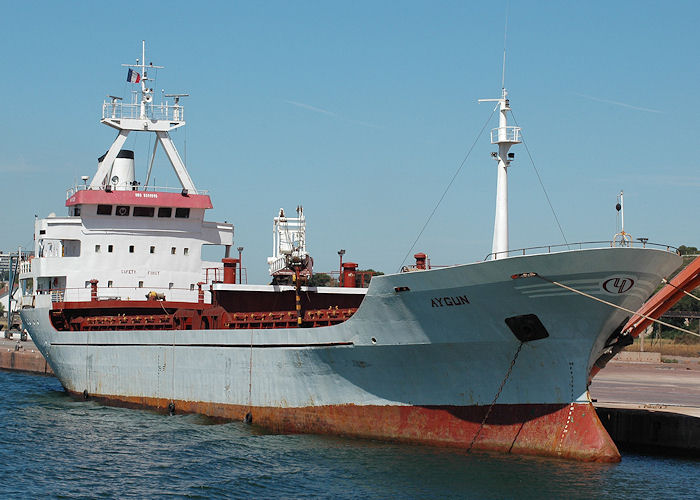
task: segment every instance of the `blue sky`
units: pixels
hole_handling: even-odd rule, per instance
[[[138,58],[142,39],[147,41],[147,59],[161,65],[156,88],[192,94],[185,102],[187,126],[173,135],[197,187],[209,190],[215,207],[206,218],[234,222],[251,283],[267,281],[265,260],[270,251],[271,222],[278,209],[304,205],[308,223],[308,246],[319,271],[337,269],[337,249],[347,249],[346,260],[387,272],[396,270],[493,109],[476,99],[499,97],[506,2],[427,1],[421,2],[171,2],[78,2],[5,2],[1,21],[3,118],[0,133],[0,169],[5,193],[0,250],[32,245],[33,215],[65,214],[65,189],[96,170],[96,159],[111,145],[115,131],[98,123],[104,96],[129,92],[122,65]],[[507,86],[516,118],[569,242],[609,240],[617,230],[616,195],[624,188],[626,231],[661,243],[698,245],[699,155],[694,151],[700,130],[695,101],[700,82],[698,21],[700,4],[692,1],[511,2],[509,8]],[[495,201],[496,165],[489,155],[493,149],[484,133],[413,251],[426,251],[435,265],[479,261],[490,252]],[[511,248],[564,242],[522,144],[509,174]],[[141,135],[126,142],[136,153],[137,176],[146,177],[148,136]],[[176,185],[170,168],[161,155],[154,170],[157,184]]]

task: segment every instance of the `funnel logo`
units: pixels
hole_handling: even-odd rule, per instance
[[[632,277],[626,276],[616,276],[610,278],[606,280],[602,283],[602,287],[604,291],[610,294],[616,295],[625,293],[629,291],[634,285],[635,281]]]

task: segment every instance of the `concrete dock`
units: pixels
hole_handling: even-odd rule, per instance
[[[31,341],[21,341],[17,338],[9,340],[2,337],[0,340],[0,369],[19,371],[48,375],[53,375],[53,371],[36,347]]]
[[[700,358],[664,358],[667,362],[633,362],[611,361],[593,380],[590,390],[598,415],[606,429],[621,450],[700,456]]]
[[[700,457],[700,358],[671,358],[671,362],[660,362],[660,356],[628,357],[645,361],[625,361],[613,360],[594,378],[590,388],[590,393],[600,419],[615,442],[622,451],[633,451],[680,454]],[[8,340],[0,337],[0,369],[30,372],[45,375],[53,375],[52,370],[31,341]]]

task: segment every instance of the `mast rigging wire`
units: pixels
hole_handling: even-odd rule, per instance
[[[498,103],[494,108],[486,121],[477,135],[472,145],[469,149],[457,170],[455,172],[429,216],[409,249],[403,259],[399,267],[399,271],[402,268],[406,260],[412,251],[440,205],[456,178],[458,176],[481,136],[491,120],[498,106]]]
[[[521,128],[521,133],[522,142],[530,160],[532,166],[535,172],[540,185],[543,191],[551,211],[555,219],[557,225],[566,245],[569,245],[559,220],[546,190],[534,161],[527,144],[523,133]],[[515,116],[511,108],[511,114],[516,125],[516,126],[520,127]]]

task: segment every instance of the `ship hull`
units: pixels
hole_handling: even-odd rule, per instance
[[[553,280],[635,311],[679,262],[678,256],[657,250],[612,248],[513,258],[430,271],[376,277],[357,313],[345,322],[331,327],[263,330],[142,331],[57,332],[50,324],[47,306],[22,311],[26,327],[67,391],[118,404],[160,408],[238,419],[250,414],[253,423],[280,432],[312,432],[448,446],[601,461],[619,460],[619,454],[597,417],[587,394],[588,373],[615,330],[630,314],[551,284]],[[547,337],[521,343],[504,319],[535,314],[547,331]],[[518,273],[537,273],[544,278],[513,279]],[[635,286],[619,286],[625,280]]]

